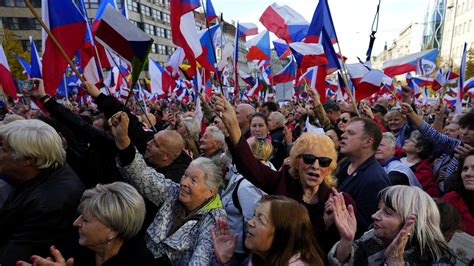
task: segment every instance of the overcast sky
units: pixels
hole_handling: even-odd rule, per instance
[[[354,62],[358,56],[364,59],[368,44],[372,23],[379,0],[328,0],[330,7],[336,30],[343,54],[349,57],[349,61]],[[404,27],[405,27],[411,22],[423,22],[428,5],[429,0],[381,0],[379,26],[372,55],[376,55],[382,52],[385,41],[390,45]],[[253,22],[257,24],[260,30],[264,29],[263,25],[258,21],[265,8],[275,2],[281,5],[285,4],[293,8],[310,22],[319,0],[213,0],[213,4],[217,14],[223,12],[225,21]]]

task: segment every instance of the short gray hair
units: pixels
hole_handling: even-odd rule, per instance
[[[214,139],[222,145],[221,147],[224,147],[225,145],[225,137],[223,133],[218,127],[214,126],[209,126],[206,128],[206,132],[210,132]]]
[[[388,141],[391,148],[395,148],[396,146],[396,140],[394,136],[391,132],[385,132],[382,134],[382,138],[387,140]]]
[[[17,160],[32,158],[36,159],[36,165],[38,169],[53,168],[58,168],[63,166],[66,161],[66,152],[63,146],[62,140],[60,136],[53,127],[42,121],[35,119],[31,119],[27,120],[17,120],[4,125],[0,126],[0,137],[12,150],[13,155],[12,159]]]
[[[145,204],[143,198],[133,186],[123,182],[116,182],[109,184],[99,184],[94,188],[86,190],[83,195],[79,207],[79,211],[89,213],[97,218],[97,219],[108,227],[117,232],[117,237],[123,240],[127,240],[137,235],[141,228],[145,217]]]
[[[273,118],[275,123],[281,126],[284,126],[285,124],[285,119],[284,115],[281,112],[275,111],[270,114],[270,116],[274,117]]]
[[[189,166],[189,167],[193,166],[198,168],[202,171],[204,172],[205,177],[205,181],[208,187],[208,188],[212,189],[215,188],[216,192],[221,188],[223,187],[223,172],[222,168],[217,165],[214,161],[208,158],[203,157],[199,157],[191,162]]]

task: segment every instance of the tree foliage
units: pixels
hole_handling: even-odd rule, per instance
[[[466,67],[465,78],[466,80],[472,77],[474,77],[474,48],[472,48],[468,51],[467,56]]]
[[[30,51],[24,51],[22,47],[21,43],[18,39],[13,33],[13,32],[7,29],[3,29],[3,36],[2,43],[12,75],[18,80],[21,79],[25,79],[25,74],[23,74],[24,69],[23,68],[15,56],[19,56],[29,62],[30,60]]]

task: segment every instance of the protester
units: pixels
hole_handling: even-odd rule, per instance
[[[200,140],[200,147],[199,147],[202,152],[201,156],[207,157],[208,158],[212,158],[221,156],[224,151],[225,145],[225,138],[221,130],[214,126],[209,126],[203,135]]]
[[[240,132],[236,115],[232,105],[221,96],[215,96],[216,110],[222,113],[222,118],[229,132],[228,147],[238,171],[248,180],[266,193],[287,196],[304,204],[308,210],[312,224],[319,242],[323,249],[332,245],[334,239],[326,228],[323,218],[324,210],[324,205],[329,196],[330,188],[336,184],[333,176],[333,172],[336,166],[336,153],[333,143],[328,137],[309,133],[303,134],[293,146],[290,152],[289,166],[285,165],[278,171],[273,170],[269,167],[262,164],[253,156],[248,144]],[[349,196],[345,194],[347,201],[351,201]],[[327,228],[335,229],[328,223]]]
[[[291,199],[281,196],[274,196],[264,195],[255,211],[253,218],[248,221],[248,232],[245,241],[245,246],[251,251],[251,255],[240,265],[273,265],[277,266],[290,265],[323,265],[319,246],[315,239],[307,209],[301,204]],[[216,229],[211,231],[214,245],[216,260],[212,265],[226,265],[236,258],[233,257],[237,236],[232,234],[226,221],[219,219]]]
[[[360,235],[368,229],[371,222],[371,216],[377,209],[377,195],[381,190],[390,185],[390,181],[387,176],[385,171],[375,158],[375,153],[382,139],[382,134],[378,125],[370,119],[364,118],[352,118],[348,125],[340,143],[340,152],[346,156],[348,160],[341,164],[336,175],[338,181],[337,186],[338,190],[342,191],[350,195],[355,201],[357,208],[357,218],[358,222],[357,235]]]
[[[252,114],[250,117],[250,135],[257,138],[267,138],[269,135],[268,122],[267,117],[262,113],[257,113],[259,112]]]
[[[458,173],[454,182],[455,186],[455,190],[450,192],[443,196],[443,200],[451,204],[457,208],[460,212],[463,226],[463,230],[470,235],[474,236],[474,153],[471,152],[464,160],[460,166]]]
[[[127,240],[131,239],[139,232],[144,220],[145,214],[145,205],[142,197],[135,188],[128,184],[121,182],[117,182],[104,185],[99,184],[94,188],[86,190],[83,195],[79,207],[80,215],[74,222],[74,226],[78,228],[79,234],[79,244],[88,248],[91,252],[84,253],[80,254],[76,253],[74,257],[67,260],[67,263],[74,262],[74,265],[101,265],[105,266],[110,265],[149,265],[153,261],[148,261],[141,257],[136,251],[133,245],[130,245]],[[51,253],[58,264],[65,259],[62,256],[58,257],[58,251],[55,246],[51,246]],[[48,260],[34,254],[30,259],[36,264],[48,263]],[[24,261],[20,265],[27,265]]]
[[[387,132],[383,134],[382,140],[375,154],[375,157],[382,166],[386,172],[389,179],[392,185],[403,185],[416,186],[421,188],[421,185],[412,170],[407,166],[402,163],[399,158],[395,156],[395,149],[396,147],[395,138],[391,132]]]
[[[214,251],[209,232],[215,225],[217,218],[225,219],[226,215],[218,192],[222,184],[222,169],[208,158],[200,158],[193,160],[186,170],[179,184],[165,178],[163,174],[146,165],[142,155],[137,152],[128,135],[128,115],[121,111],[111,120],[112,130],[119,153],[119,168],[124,178],[134,186],[145,197],[160,207],[152,224],[148,227],[146,239],[147,246],[155,258],[160,258],[162,264],[169,260],[174,265],[190,264],[195,265],[208,265]]]
[[[285,126],[285,118],[283,114],[279,112],[272,112],[268,118],[268,127],[272,145],[273,147],[273,155],[271,159],[272,164],[278,169],[282,166],[284,159],[288,156],[287,147],[287,142],[285,131],[287,132],[289,131]]]
[[[389,131],[394,134],[396,139],[396,143],[397,147],[402,147],[406,139],[409,138],[410,134],[413,129],[411,124],[407,123],[407,119],[401,109],[392,108],[385,116],[385,120],[388,126]]]
[[[337,127],[343,132],[345,132],[348,124],[353,117],[357,117],[357,114],[352,112],[342,112],[339,117],[338,124],[337,122]]]
[[[198,146],[200,127],[195,118],[191,117],[185,117],[181,118],[177,128],[177,132],[183,137],[184,144],[185,142],[184,149],[192,154],[191,158],[197,158],[200,154]]]
[[[273,112],[277,112],[278,110],[278,104],[276,102],[270,101],[266,101],[268,102],[264,102],[261,107],[261,112],[267,117]]]
[[[49,247],[54,244],[58,247],[70,247],[75,242],[72,224],[76,215],[76,210],[81,196],[85,188],[80,179],[66,163],[66,153],[60,136],[52,127],[39,120],[32,119],[28,120],[19,120],[0,126],[0,175],[8,179],[13,186],[13,190],[0,210],[0,265],[14,265],[16,261],[28,259],[32,254],[47,256],[49,252]]]
[[[249,104],[238,104],[235,109],[240,129],[242,133],[246,138],[250,137],[250,119],[251,114],[255,113],[255,108]]]
[[[343,197],[337,192],[333,195],[334,201],[335,222],[339,231],[341,239],[331,250],[328,255],[329,265],[338,265],[342,264],[353,265],[381,265],[385,263],[389,265],[454,265],[455,260],[440,230],[440,218],[437,206],[431,197],[420,189],[416,187],[398,185],[386,188],[379,193],[378,200],[378,209],[372,216],[374,227],[365,233],[358,240],[354,241],[358,221],[355,217],[352,206],[346,208]]]

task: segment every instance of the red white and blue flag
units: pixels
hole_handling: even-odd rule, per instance
[[[15,83],[11,74],[10,68],[7,59],[2,45],[0,43],[0,84],[2,87],[4,92],[8,95],[14,99],[18,99]]]
[[[198,58],[202,52],[202,48],[197,30],[193,11],[201,6],[199,0],[172,0],[170,3],[170,8],[171,26],[173,43],[178,46],[182,47],[185,53],[186,58],[191,67],[189,73],[194,76],[196,68],[196,63],[195,58]]]
[[[235,30],[234,51],[234,55],[233,59],[234,59],[233,63],[234,67],[234,94],[238,93],[239,88],[238,81],[238,71],[239,49],[239,38],[258,34],[258,29],[256,25],[252,23],[241,23],[237,22],[236,31]]]
[[[217,64],[217,60],[216,60],[214,47],[216,47],[217,40],[220,39],[221,33],[220,25],[217,24],[209,28],[202,30],[198,32],[202,49],[202,52],[200,56],[196,58],[202,67],[209,71],[215,72],[216,73],[217,71],[215,67]]]
[[[80,60],[83,76],[89,83],[96,84],[101,81],[101,69],[99,69],[96,60],[96,46],[92,32],[91,25],[89,25],[87,10],[86,11],[84,0],[79,0],[78,3],[79,8],[86,22],[86,32],[85,36],[84,43],[80,50]]]
[[[278,73],[273,76],[272,81],[272,85],[289,82],[295,80],[296,76],[296,62],[293,57],[290,57],[290,62]]]
[[[52,33],[64,50],[67,56],[71,59],[75,56],[77,51],[79,50],[83,43],[86,31],[86,23],[80,11],[73,1],[69,0],[42,0],[42,17],[46,25]],[[42,72],[46,93],[50,95],[54,95],[63,78],[63,76],[68,64],[67,62],[44,30],[43,31],[43,49],[42,66],[43,64]]]
[[[284,40],[289,43],[301,41],[306,35],[308,31],[309,24],[304,17],[288,6],[286,5],[281,6],[275,3],[269,6],[268,6],[260,18],[260,22],[271,32],[272,32],[279,38]]]
[[[464,43],[463,51],[461,59],[460,70],[458,82],[456,101],[455,108],[455,113],[461,113],[463,96],[464,96],[463,87],[464,89],[464,82],[466,67],[467,47],[467,43]]]
[[[156,94],[159,96],[165,95],[169,93],[169,90],[171,86],[171,77],[169,74],[161,65],[150,58],[149,57],[148,68],[150,79],[150,86],[152,94]]]
[[[438,49],[434,48],[434,49],[424,51],[407,55],[402,57],[390,60],[383,63],[382,69],[386,75],[392,77],[396,75],[404,74],[412,71],[416,71],[417,65],[418,60],[424,60],[428,61],[435,62],[436,58],[438,54]]]
[[[209,27],[209,25],[213,20],[217,18],[217,16],[213,6],[211,0],[206,0],[206,11],[205,9],[206,17],[206,26]]]
[[[466,92],[472,89],[473,87],[474,89],[474,77],[472,78],[471,78],[467,80],[464,82],[464,86],[463,90]]]
[[[290,50],[288,45],[285,41],[281,39],[278,39],[273,41],[272,40],[275,51],[280,59],[282,59],[286,58],[291,54],[291,50]]]
[[[270,60],[271,55],[270,48],[270,44],[269,31],[265,30],[253,38],[247,41],[246,45],[249,50],[246,56],[247,60]]]
[[[332,44],[337,42],[337,37],[331,14],[327,0],[319,0],[319,2],[314,13],[305,41],[307,42],[318,43],[319,41],[322,30],[325,29]]]
[[[42,78],[42,64],[35,44],[31,36],[30,37],[30,48],[31,54],[30,77],[32,78]]]
[[[295,58],[298,67],[303,73],[307,68],[320,65],[324,65],[328,63],[324,50],[321,44],[309,43],[298,42],[294,42],[289,44],[292,53]]]

